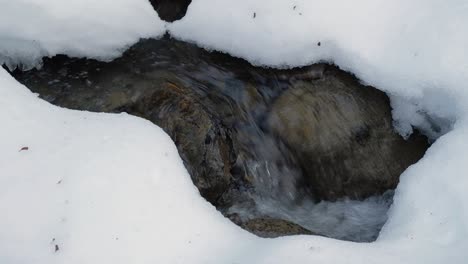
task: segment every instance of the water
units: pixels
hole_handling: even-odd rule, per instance
[[[328,237],[344,240],[360,242],[372,242],[377,238],[380,230],[387,220],[388,216],[387,213],[393,201],[393,191],[391,189],[382,195],[370,197],[362,201],[357,200],[343,199],[334,202],[322,201],[317,203],[309,199],[304,199],[301,203],[287,202],[269,197],[255,197],[255,208],[242,206],[234,206],[229,209],[228,214],[239,214],[245,221],[265,216],[273,218],[283,219],[299,225],[318,234]]]
[[[388,189],[383,195],[372,196],[364,200],[352,200],[342,197],[325,202],[314,181],[317,170],[311,173],[310,168],[319,168],[318,172],[340,168],[345,157],[333,163],[314,152],[303,151],[289,139],[297,136],[295,132],[285,137],[280,132],[285,125],[279,115],[286,115],[288,123],[300,119],[301,115],[293,111],[276,110],[280,97],[286,92],[321,79],[326,72],[330,78],[340,78],[357,86],[359,82],[333,66],[319,64],[300,69],[278,70],[255,67],[242,60],[219,53],[211,53],[192,45],[167,38],[159,40],[145,40],[134,46],[120,58],[108,63],[60,56],[45,60],[42,69],[25,72],[15,71],[14,76],[44,99],[59,106],[75,109],[103,112],[127,112],[150,120],[163,128],[174,140],[195,184],[205,198],[227,216],[235,214],[243,221],[263,217],[282,219],[299,225],[317,234],[340,239],[355,241],[374,241],[387,218],[387,212],[392,202],[394,183],[376,191],[381,193]],[[369,159],[381,155],[372,151],[384,149],[380,146],[371,146],[373,141],[364,141],[373,134],[352,132],[362,130],[364,126],[358,122],[351,122],[349,132],[344,121],[337,120],[326,135],[344,135],[332,142],[322,142],[324,146],[343,145],[342,140],[355,141],[352,149],[369,144],[360,153],[350,152],[352,156],[370,153]],[[387,104],[384,110],[389,111],[388,101],[382,93],[365,90],[362,101],[381,100]],[[345,190],[353,178],[348,175],[336,175]],[[385,123],[378,125],[393,134],[389,112]],[[408,160],[393,161],[400,172],[409,165]],[[332,100],[339,99],[341,91],[330,90]],[[404,141],[391,138],[397,146],[406,146]],[[371,164],[370,168],[380,173],[381,167]],[[313,141],[330,140],[318,135]],[[422,148],[418,145],[414,148],[418,154]],[[278,236],[288,231],[278,229]],[[341,111],[338,107],[326,111]],[[346,111],[353,112],[351,107]]]

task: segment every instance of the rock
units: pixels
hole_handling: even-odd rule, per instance
[[[240,225],[242,228],[260,237],[269,238],[274,238],[282,236],[301,235],[314,235],[314,233],[306,229],[301,226],[291,222],[284,220],[280,219],[268,218],[255,218],[242,223]]]
[[[206,199],[216,205],[217,201],[227,190],[231,181],[231,167],[235,161],[231,138],[230,131],[219,124],[218,120],[207,111],[206,107],[198,101],[198,96],[188,87],[170,82],[163,82],[149,92],[134,103],[125,107],[126,112],[143,117],[163,128],[171,137],[174,141],[195,185]]]
[[[156,10],[160,18],[168,22],[172,22],[180,19],[184,17],[186,13],[187,9],[191,2],[191,0],[150,0],[150,2],[155,10]]]
[[[312,80],[297,80],[291,83],[291,88],[283,93],[272,106],[268,119],[269,128],[294,152],[304,171],[306,182],[319,200],[335,200],[342,197],[349,197],[353,199],[361,199],[384,192],[397,186],[400,174],[409,166],[420,159],[428,147],[427,139],[418,135],[406,141],[393,130],[390,104],[388,98],[384,93],[361,84],[352,75],[345,73],[334,67],[327,66],[320,78]]]

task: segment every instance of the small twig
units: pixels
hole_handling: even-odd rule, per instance
[[[19,151],[19,152],[24,151],[30,150],[29,149],[29,147],[22,147]]]

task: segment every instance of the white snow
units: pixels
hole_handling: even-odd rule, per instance
[[[128,47],[136,42],[140,38],[156,37],[161,35],[165,32],[164,23],[156,16],[149,2],[144,0],[65,0],[0,0],[0,64],[7,63],[11,69],[18,64],[22,67],[27,69],[37,65],[41,58],[45,56],[53,56],[57,54],[67,54],[71,56],[96,58],[103,60],[108,60],[117,57]]]
[[[0,263],[256,263],[465,263],[468,258],[468,153],[468,87],[468,32],[468,2],[461,0],[414,0],[410,1],[358,0],[354,1],[282,0],[194,0],[183,20],[170,24],[161,23],[145,0],[88,0],[0,0],[0,60],[9,64],[21,63],[29,67],[41,57],[60,53],[104,59],[111,59],[142,37],[160,36],[167,28],[173,36],[244,58],[256,64],[284,67],[304,65],[323,60],[330,61],[354,73],[365,82],[386,91],[391,97],[397,129],[406,136],[412,130],[411,125],[419,126],[436,140],[424,157],[402,175],[388,221],[376,243],[360,244],[312,236],[300,236],[272,239],[257,238],[231,223],[200,197],[184,167],[170,138],[157,127],[144,120],[126,115],[99,114],[61,109],[41,101],[0,68],[0,196]]]

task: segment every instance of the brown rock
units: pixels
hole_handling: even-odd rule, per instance
[[[125,110],[130,113],[138,115],[150,120],[165,130],[174,141],[194,183],[200,191],[201,195],[214,204],[221,195],[226,192],[231,180],[230,169],[236,158],[232,156],[232,147],[230,143],[230,132],[217,124],[215,120],[198,101],[196,96],[189,88],[170,82],[159,84],[157,89],[151,90],[151,95],[142,96],[140,100]]]
[[[279,97],[272,107],[268,120],[269,128],[284,141],[295,154],[305,172],[307,183],[318,199],[333,200],[344,196],[360,199],[373,195],[382,193],[386,190],[395,188],[399,180],[399,176],[406,168],[420,159],[429,145],[424,137],[413,137],[407,142],[393,130],[390,104],[388,98],[383,92],[360,84],[354,77],[335,68],[329,66],[320,79],[307,81],[299,80],[292,83],[292,87]]]
[[[314,233],[306,229],[301,226],[291,222],[284,220],[280,219],[266,218],[255,218],[247,221],[241,224],[241,227],[250,232],[258,236],[266,238],[273,238],[282,236],[299,235],[313,235]]]

